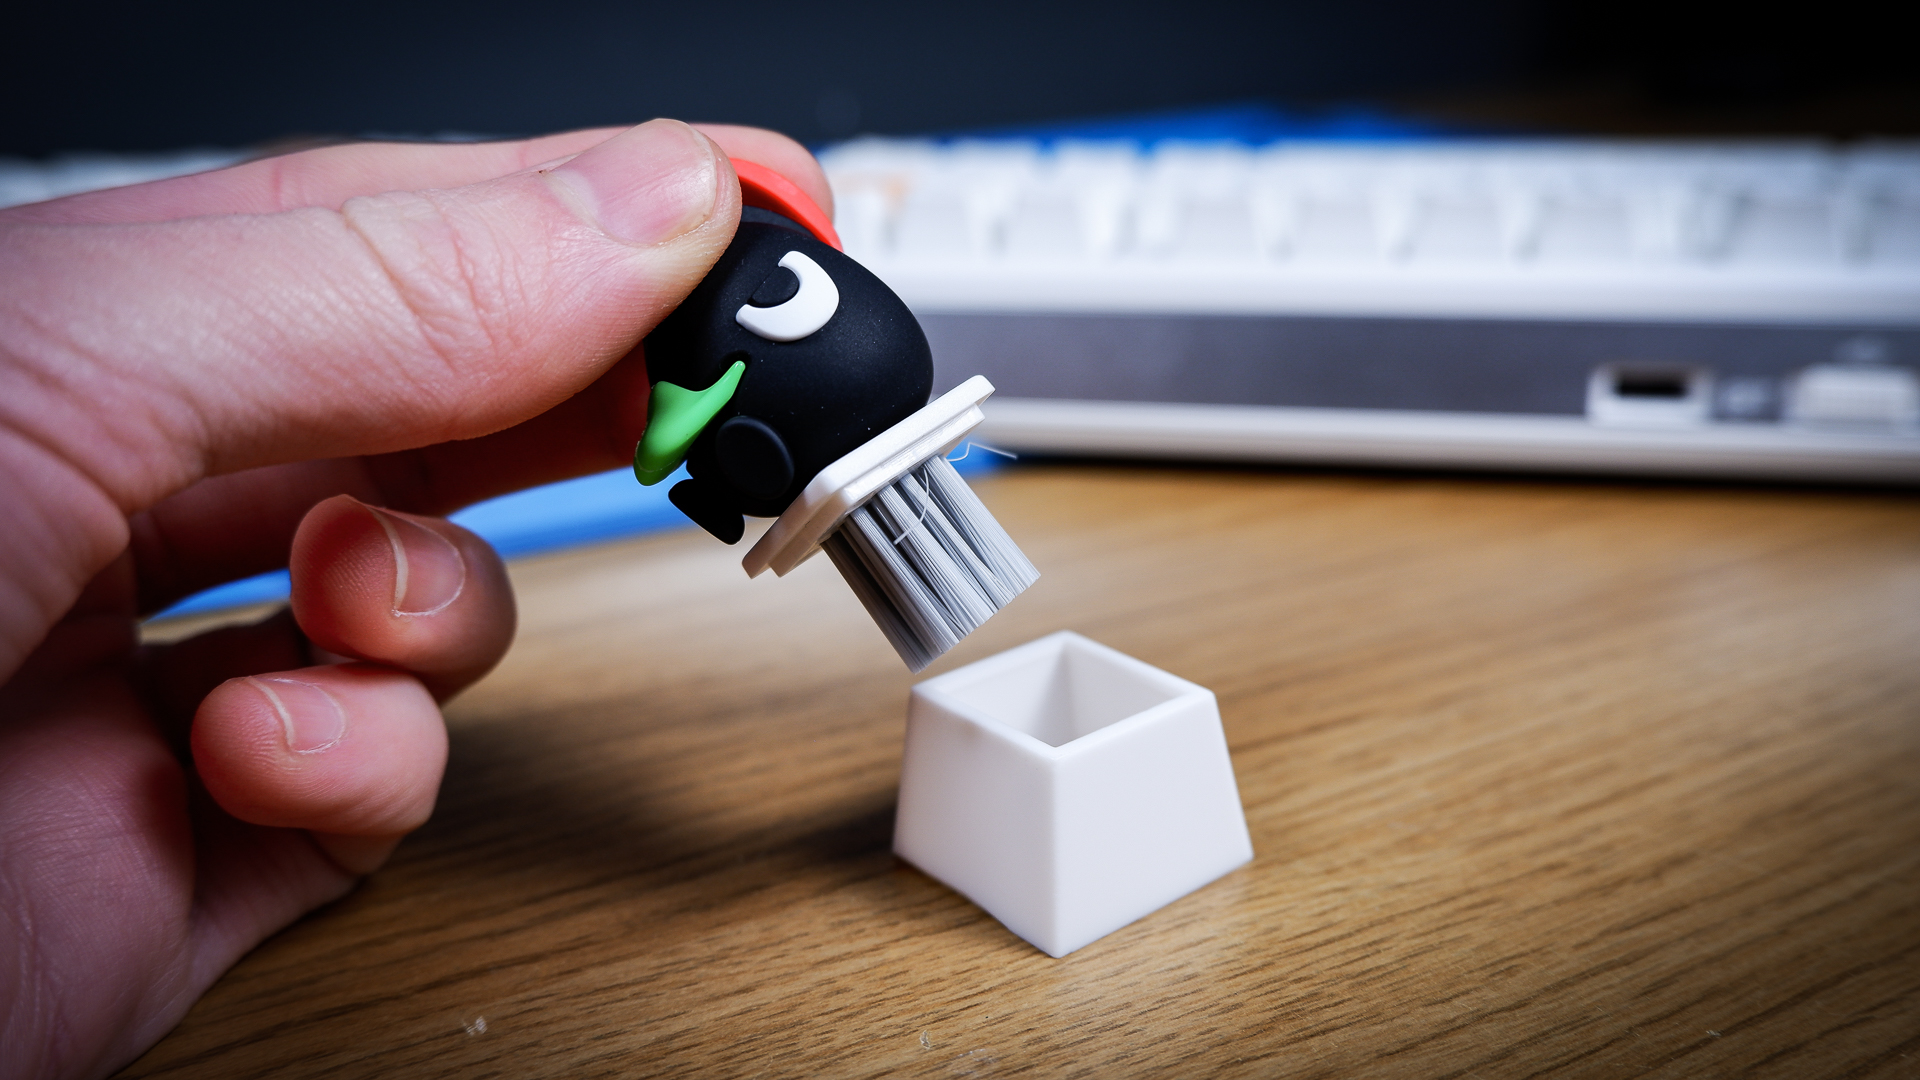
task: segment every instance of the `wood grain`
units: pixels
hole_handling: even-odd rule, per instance
[[[1047,465],[982,481],[980,491],[1046,576],[933,672],[1069,627],[1217,691],[1257,852],[1255,863],[1060,961],[1048,958],[889,853],[907,675],[824,559],[782,580],[746,581],[731,550],[688,532],[530,561],[516,567],[523,630],[507,663],[450,709],[454,753],[436,818],[357,892],[270,940],[231,972],[127,1077],[1066,1076],[1920,1076],[1920,500],[1905,495]]]

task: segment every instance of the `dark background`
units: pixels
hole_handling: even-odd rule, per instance
[[[1846,2],[1772,9],[1736,4],[1516,0],[1130,3],[767,3],[745,0],[719,5],[572,0],[448,3],[108,3],[48,3],[8,16],[0,46],[0,153],[34,155],[75,150],[141,151],[361,135],[520,134],[665,116],[764,124],[816,143],[861,132],[918,133],[1236,101],[1264,101],[1308,112],[1357,104],[1484,128],[1622,133],[1810,133],[1843,136],[1920,132],[1920,97],[1910,29],[1889,22],[1896,5]]]

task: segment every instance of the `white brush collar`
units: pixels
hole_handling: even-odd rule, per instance
[[[937,455],[946,453],[985,418],[979,404],[995,391],[986,377],[975,375],[900,422],[821,470],[744,557],[743,566],[750,578],[771,569],[781,577],[817,552],[820,544],[847,515],[904,474]]]

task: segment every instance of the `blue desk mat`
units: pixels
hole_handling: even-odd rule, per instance
[[[1416,141],[1495,132],[1477,132],[1397,117],[1372,109],[1353,107],[1310,112],[1287,111],[1263,102],[1242,102],[1083,120],[993,127],[945,134],[938,139],[1020,139],[1047,146],[1062,140],[1126,140],[1146,146],[1169,140],[1232,142],[1257,146],[1288,140],[1359,142]],[[486,538],[504,557],[514,558],[690,524],[668,501],[665,493],[684,473],[647,489],[636,484],[630,471],[623,469],[524,491],[482,503],[452,515],[452,520]],[[283,570],[222,585],[187,598],[155,616],[162,618],[285,599],[289,575]],[[1005,460],[976,451],[955,463],[964,475],[997,468]]]
[[[663,482],[650,487],[639,486],[630,469],[621,469],[525,490],[474,505],[449,516],[451,520],[485,538],[501,555],[509,559],[692,525],[666,497],[671,485],[687,477],[684,467]],[[184,599],[153,617],[164,618],[283,600],[289,593],[289,574],[284,569],[217,586]],[[999,468],[1007,459],[965,445],[951,456],[955,469],[965,476],[976,476]]]

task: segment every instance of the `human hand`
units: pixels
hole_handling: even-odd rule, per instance
[[[0,1076],[104,1076],[156,1042],[223,971],[268,934],[348,890],[431,812],[447,750],[438,704],[497,663],[512,634],[513,606],[501,562],[481,540],[436,516],[504,491],[622,464],[644,428],[647,384],[638,341],[696,285],[730,240],[740,209],[728,155],[768,164],[830,207],[825,180],[803,147],[768,132],[657,121],[624,132],[588,131],[511,144],[336,146],[205,174],[1,211],[0,215],[0,732]],[[291,611],[161,648],[137,647],[137,617],[206,586],[286,564],[293,574]]]

